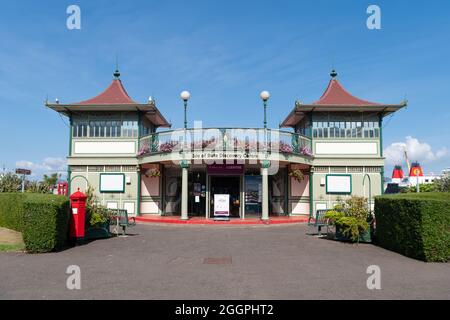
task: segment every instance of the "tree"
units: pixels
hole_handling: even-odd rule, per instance
[[[50,187],[52,187],[56,185],[58,180],[58,176],[57,173],[54,173],[50,175],[52,176],[47,176],[45,173],[43,176],[43,183],[49,186]]]
[[[21,178],[16,174],[12,173],[8,173],[1,177],[0,178],[0,192],[17,192],[21,190],[21,186],[22,182]]]
[[[440,179],[434,181],[434,183],[436,186],[436,190],[440,192],[450,192],[450,176],[445,176]]]

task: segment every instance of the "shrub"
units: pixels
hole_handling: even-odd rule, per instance
[[[336,234],[338,234],[338,230],[347,238],[353,242],[359,242],[363,235],[369,228],[369,224],[367,221],[370,216],[367,207],[367,200],[362,197],[353,196],[345,201],[346,202],[339,201],[333,210],[327,212],[325,217],[331,220],[334,225],[336,225]]]
[[[387,195],[376,197],[375,202],[375,208],[377,241],[379,245],[385,248],[402,254],[409,257],[425,261],[439,261],[444,262],[450,260],[450,198],[447,193],[421,193],[415,194],[411,193],[409,194]]]
[[[70,214],[70,203],[68,197],[49,195],[34,195],[27,198],[24,205],[23,237],[27,251],[36,253],[41,252],[47,252],[60,249],[67,243]]]
[[[0,227],[3,227],[21,232],[23,228],[23,205],[24,195],[20,193],[0,193]]]

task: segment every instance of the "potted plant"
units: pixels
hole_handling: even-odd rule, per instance
[[[343,202],[339,202],[335,207],[334,210],[328,211],[324,217],[327,218],[334,224],[336,229],[335,234],[335,239],[342,241],[361,242],[371,242],[370,229],[370,224],[372,217],[368,211],[367,206],[367,200],[363,197],[358,197],[354,196]]]
[[[110,237],[110,214],[109,210],[105,207],[98,204],[94,191],[93,187],[88,187],[86,193],[87,197],[86,204],[86,225],[85,238],[86,240],[95,239],[106,238]]]

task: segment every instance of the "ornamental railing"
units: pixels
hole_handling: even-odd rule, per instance
[[[194,128],[192,129],[180,129],[155,133],[145,136],[140,139],[138,155],[141,156],[158,153],[162,153],[198,151],[226,151],[259,152],[293,154],[312,157],[311,139],[303,135],[285,131],[271,129],[251,128]]]

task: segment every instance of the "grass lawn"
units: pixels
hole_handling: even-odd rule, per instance
[[[19,232],[5,228],[0,227],[0,252],[13,251],[21,251],[25,249],[25,246],[22,238],[22,234]]]
[[[24,250],[25,247],[24,244],[6,244],[0,243],[0,252],[16,251],[20,251]]]

